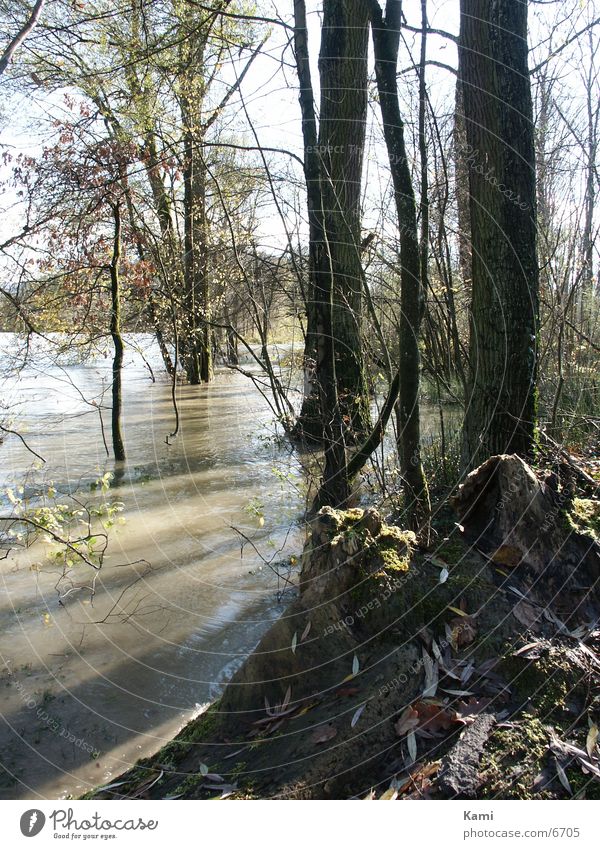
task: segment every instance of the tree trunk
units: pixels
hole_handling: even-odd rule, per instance
[[[420,370],[419,335],[424,302],[420,248],[414,191],[405,147],[404,128],[399,106],[397,79],[397,67],[401,10],[399,0],[387,0],[385,20],[378,2],[373,2],[372,28],[375,53],[376,75],[385,139],[389,159],[400,231],[401,283],[400,349],[399,354],[398,450],[406,495],[406,504],[412,527],[427,539],[431,509],[428,490],[420,454],[420,410],[419,406]]]
[[[317,278],[332,276],[332,311],[331,328],[335,362],[336,390],[344,423],[345,439],[355,442],[369,430],[369,396],[361,343],[361,321],[364,274],[360,255],[361,233],[361,185],[366,132],[369,4],[367,0],[325,0],[323,11],[322,39],[319,62],[321,97],[319,131],[317,140],[306,41],[306,21],[302,3],[296,3],[296,52],[301,88],[301,101],[305,147],[305,175],[307,180],[311,246],[311,286],[309,306],[305,363],[315,369],[314,379],[307,380],[307,390],[300,421],[314,424],[315,389],[325,397],[329,392],[324,385],[330,378],[320,372],[330,343],[322,338],[323,316],[318,314],[328,302],[327,289]],[[321,435],[328,425],[328,413],[319,423],[317,436]]]
[[[471,157],[469,172],[473,280],[470,343],[470,391],[464,429],[464,461],[467,468],[476,466],[493,454],[515,453],[528,458],[533,452],[537,410],[536,391],[538,314],[538,268],[536,254],[536,213],[534,140],[530,83],[527,61],[527,3],[510,0],[461,0],[460,77],[463,88],[466,135]]]
[[[454,121],[455,189],[458,220],[458,234],[459,266],[463,283],[466,287],[470,288],[472,280],[472,257],[471,228],[469,198],[469,170],[470,162],[465,123],[462,82],[458,78],[456,86]]]
[[[117,461],[125,461],[125,452],[121,426],[122,392],[122,371],[124,347],[121,332],[120,319],[121,315],[120,294],[120,280],[119,271],[121,251],[121,220],[119,204],[113,206],[114,224],[114,237],[113,254],[110,266],[111,294],[111,317],[110,328],[114,349],[112,369],[112,409],[111,418],[113,451]]]
[[[188,38],[181,46],[181,59],[183,67],[180,105],[184,134],[184,157],[183,170],[184,192],[183,203],[185,260],[184,265],[184,311],[182,349],[187,377],[192,385],[211,381],[213,374],[210,319],[210,306],[208,272],[208,225],[206,205],[206,170],[203,147],[205,136],[202,113],[202,106],[206,92],[204,76],[204,58],[206,43],[200,34],[193,42]]]

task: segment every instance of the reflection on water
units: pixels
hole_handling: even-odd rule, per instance
[[[0,797],[27,798],[78,795],[90,786],[106,781],[137,758],[158,748],[203,703],[211,699],[282,609],[277,592],[283,585],[247,545],[241,553],[238,529],[254,540],[267,558],[283,559],[301,547],[300,530],[288,532],[302,506],[293,489],[273,475],[275,464],[299,481],[299,468],[289,452],[274,445],[269,407],[244,376],[222,370],[210,387],[181,387],[177,390],[182,429],[170,446],[166,440],[174,422],[168,383],[160,378],[152,384],[142,358],[130,351],[124,381],[124,429],[128,461],[118,470],[105,454],[97,406],[109,384],[110,360],[62,367],[28,367],[5,389],[5,402],[18,403],[14,419],[26,427],[26,441],[47,460],[43,469],[31,472],[32,458],[16,438],[8,438],[2,447],[2,485],[20,482],[27,471],[30,492],[36,481],[52,481],[57,490],[91,498],[89,484],[106,471],[117,471],[113,495],[125,504],[125,523],[111,530],[109,552],[97,582],[93,602],[85,591],[71,595],[61,607],[55,588],[57,576],[45,563],[40,571],[29,567],[42,559],[39,546],[0,563],[0,761]],[[74,580],[86,583],[85,567],[76,567]],[[264,513],[264,528],[260,526],[250,504]],[[144,353],[161,374],[154,351]]]

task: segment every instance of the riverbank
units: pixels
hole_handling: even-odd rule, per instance
[[[599,798],[600,760],[597,741],[600,705],[599,548],[595,535],[599,502],[583,499],[565,506],[544,479],[516,460],[502,482],[503,467],[491,467],[465,484],[455,502],[457,516],[443,510],[436,517],[437,542],[433,552],[418,551],[410,534],[383,524],[376,511],[338,513],[327,508],[314,520],[303,558],[299,598],[293,602],[230,681],[222,697],[151,758],[85,798],[540,798]],[[482,505],[487,518],[482,532]]]

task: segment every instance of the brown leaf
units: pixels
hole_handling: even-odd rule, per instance
[[[334,725],[329,724],[321,727],[311,736],[311,742],[318,744],[327,742],[337,736],[337,730]]]
[[[460,649],[469,645],[474,641],[477,635],[477,630],[475,621],[472,617],[466,616],[465,617],[452,619],[450,623],[452,631],[451,643],[456,650]]]
[[[520,623],[529,628],[533,627],[538,620],[542,615],[541,609],[535,607],[524,600],[520,600],[513,608],[513,613],[514,615]]]
[[[502,545],[492,554],[490,559],[495,563],[506,567],[512,569],[516,568],[521,562],[523,556],[521,551],[517,547],[510,545]]]
[[[440,765],[440,761],[435,761],[427,764],[416,766],[411,772],[408,778],[397,788],[400,795],[410,790],[417,790],[422,792],[428,789],[431,785],[430,778],[439,771]]]
[[[413,706],[419,717],[419,729],[427,730],[435,734],[449,729],[455,721],[454,713],[438,703],[434,702],[418,701]]]
[[[418,726],[420,722],[420,718],[418,712],[409,705],[402,714],[395,724],[396,733],[401,737]]]
[[[457,709],[455,715],[456,721],[466,724],[474,721],[476,717],[490,706],[492,699],[488,698],[483,698],[479,699],[475,698],[471,698],[466,702],[458,702]]]
[[[335,691],[335,695],[339,696],[348,697],[359,693],[360,689],[359,687],[343,687]]]

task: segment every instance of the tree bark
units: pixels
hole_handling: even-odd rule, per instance
[[[527,60],[527,3],[510,0],[461,0],[461,31],[459,49],[459,74],[463,90],[466,135],[469,148],[470,213],[473,249],[472,264],[473,277],[470,340],[470,388],[464,430],[464,463],[470,469],[494,454],[515,453],[528,458],[533,452],[537,411],[536,398],[538,312],[538,267],[536,255],[536,213],[534,139],[530,83]]]
[[[45,0],[37,0],[27,20],[17,34],[12,38],[4,52],[0,58],[0,76],[5,72],[15,53],[38,23],[43,8],[45,4]]]
[[[427,540],[431,508],[428,489],[421,458],[419,391],[420,387],[420,366],[419,335],[424,303],[423,272],[414,192],[404,138],[404,125],[400,111],[397,81],[397,69],[401,16],[401,3],[396,0],[387,0],[385,19],[379,2],[372,2],[372,26],[377,84],[385,138],[393,184],[400,234],[401,286],[400,348],[399,353],[398,450],[406,497],[406,505],[411,526]]]
[[[121,252],[121,218],[119,205],[115,204],[113,208],[114,222],[114,234],[113,253],[110,268],[111,292],[111,314],[110,331],[114,348],[114,353],[112,367],[112,406],[111,419],[112,443],[116,461],[125,461],[125,451],[121,423],[122,399],[122,370],[124,349],[121,328],[120,276],[119,272]]]
[[[296,3],[297,24],[296,49],[300,80],[305,148],[305,173],[309,195],[309,214],[311,229],[312,292],[314,296],[314,310],[308,309],[309,323],[305,361],[315,365],[314,387],[325,396],[329,391],[322,386],[330,378],[321,374],[330,341],[323,339],[323,321],[319,314],[328,301],[323,285],[317,281],[327,275],[332,277],[332,328],[338,400],[344,423],[345,439],[352,441],[362,438],[369,428],[369,395],[361,342],[361,322],[364,275],[361,258],[361,188],[366,130],[367,104],[369,0],[324,0],[322,36],[319,64],[321,95],[319,130],[317,138],[305,36],[305,22],[302,17],[302,4]],[[300,420],[314,418],[315,398],[307,396]],[[322,433],[328,424],[322,417],[318,427]]]

